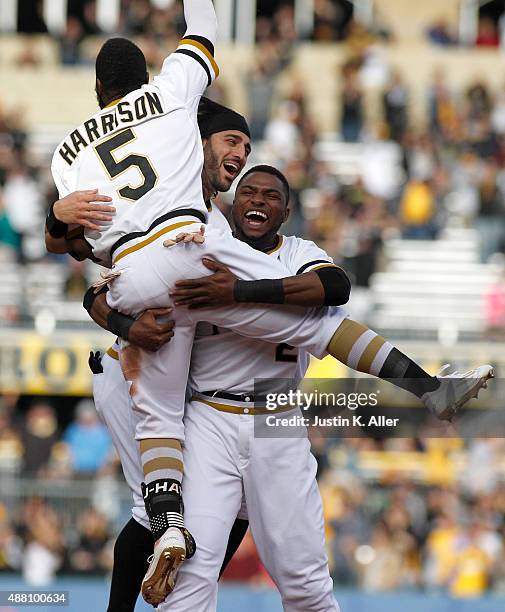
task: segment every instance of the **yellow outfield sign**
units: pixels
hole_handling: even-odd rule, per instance
[[[0,330],[0,394],[87,395],[92,394],[92,375],[88,365],[89,354],[91,350],[99,350],[103,352],[113,343],[115,337],[105,332],[71,332],[55,333],[49,337],[41,336],[34,332],[12,331]]]

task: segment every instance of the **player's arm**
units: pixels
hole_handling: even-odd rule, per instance
[[[351,284],[344,270],[327,261],[318,262],[314,261],[304,265],[314,268],[306,272],[303,265],[296,275],[280,279],[268,279],[252,281],[239,280],[226,266],[205,258],[202,263],[214,274],[198,279],[178,281],[175,289],[171,294],[176,306],[187,306],[191,308],[218,307],[235,303],[255,303],[286,304],[307,307],[314,307],[326,305],[337,306],[347,303],[350,294]]]
[[[148,351],[156,352],[173,337],[174,321],[160,320],[168,317],[172,309],[165,308],[146,310],[137,320],[112,309],[107,304],[106,297],[107,287],[96,293],[95,288],[91,287],[84,296],[83,305],[92,319],[102,328]]]
[[[200,97],[203,93],[219,75],[219,69],[214,59],[214,46],[216,42],[218,27],[216,13],[211,0],[184,0],[184,13],[187,29],[175,52],[168,56],[164,63],[159,76],[155,77],[153,83],[172,97],[177,97],[196,112]]]
[[[99,202],[112,202],[111,197],[100,195],[96,189],[85,191],[76,191],[62,198],[51,205],[46,218],[45,231],[45,239],[46,247],[49,252],[61,254],[66,253],[72,254],[76,259],[81,260],[85,259],[91,255],[91,248],[84,238],[84,228],[100,231],[101,227],[96,223],[101,222],[110,222],[115,211],[114,207]],[[69,226],[78,226],[73,230],[69,233]]]

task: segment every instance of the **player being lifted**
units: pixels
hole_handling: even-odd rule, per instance
[[[199,97],[219,72],[213,56],[217,25],[211,0],[184,0],[187,33],[176,51],[165,60],[161,74],[148,86],[144,57],[130,42],[116,38],[104,45],[97,58],[97,92],[101,111],[73,131],[54,152],[52,171],[61,196],[76,190],[93,187],[112,197],[116,213],[113,221],[101,231],[85,231],[95,259],[113,269],[106,279],[111,287],[107,297],[109,305],[134,318],[147,309],[171,305],[168,294],[179,280],[209,273],[202,263],[202,256],[223,262],[240,280],[281,279],[290,275],[286,267],[218,230],[208,229],[204,245],[184,244],[166,249],[183,227],[188,234],[198,234],[207,217],[201,184],[203,156],[196,120]],[[173,340],[154,354],[125,343],[121,348],[121,364],[130,388],[136,419],[136,437],[140,444],[145,483],[143,489],[146,507],[156,541],[153,559],[144,583],[144,596],[149,600],[151,590],[171,591],[180,563],[194,551],[194,543],[184,527],[181,490],[184,395],[196,322],[203,320],[253,338],[301,347],[318,357],[338,351],[339,338],[333,338],[339,323],[329,310],[300,310],[287,307],[248,307],[234,303],[222,308],[195,310],[180,308],[175,311],[177,330]],[[263,303],[278,304],[285,301],[282,281],[260,280],[253,285],[238,283],[235,299],[241,302],[254,302],[260,295]],[[66,234],[67,228],[50,213],[46,229],[56,238]],[[381,348],[372,361],[372,367],[380,369],[389,357],[388,347]],[[231,178],[239,174],[239,165],[229,160],[224,167]],[[444,402],[437,410],[446,415],[453,407]]]

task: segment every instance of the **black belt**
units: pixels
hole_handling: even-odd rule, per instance
[[[266,403],[266,396],[259,396],[252,393],[234,394],[229,393],[217,390],[209,391],[198,392],[198,395],[202,395],[211,398],[216,398],[234,401],[236,402],[257,403]]]
[[[110,250],[111,260],[114,253],[117,249],[133,239],[141,238],[147,235],[156,227],[168,220],[182,216],[192,216],[202,223],[207,223],[207,217],[202,211],[192,208],[178,209],[170,212],[156,219],[146,231],[140,232],[134,232],[127,234],[116,241]]]

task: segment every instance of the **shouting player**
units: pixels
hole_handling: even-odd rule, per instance
[[[253,380],[257,377],[301,378],[306,366],[306,356],[289,347],[244,340],[224,329],[202,325],[193,349],[191,379],[195,395],[186,413],[185,484],[188,501],[188,522],[198,535],[206,551],[200,549],[192,563],[183,570],[181,582],[170,601],[170,610],[204,610],[214,596],[212,582],[218,569],[215,565],[222,557],[224,547],[216,541],[221,537],[226,541],[231,523],[236,517],[237,495],[244,488],[248,503],[262,519],[252,519],[253,531],[263,561],[279,587],[287,610],[334,609],[332,599],[321,595],[318,606],[314,607],[315,592],[320,592],[321,583],[315,581],[314,588],[301,592],[299,586],[303,581],[299,574],[307,563],[300,560],[301,550],[294,542],[292,549],[280,551],[281,541],[274,492],[281,491],[283,504],[299,509],[300,501],[296,494],[286,490],[290,483],[310,493],[308,505],[316,515],[319,505],[317,489],[313,489],[312,460],[307,448],[298,441],[254,440],[253,416],[257,411],[253,395]],[[270,167],[260,166],[248,172],[240,182],[233,208],[235,234],[255,247],[264,249],[273,258],[281,258],[292,267],[294,277],[283,282],[290,286],[290,300],[308,307],[324,302],[325,285],[314,271],[334,269],[330,258],[311,242],[278,235],[278,229],[287,216],[288,186],[282,174]],[[221,265],[209,261],[208,266],[218,271],[213,275],[199,280],[181,282],[175,301],[186,300],[195,306],[202,301],[216,303],[232,299],[236,279]],[[382,368],[382,377],[392,377],[393,368],[403,377],[399,384],[414,393],[435,380],[389,344],[389,362]],[[318,568],[315,573],[325,578],[325,569],[317,532],[307,531],[308,543],[300,536],[298,543]],[[104,378],[99,384],[95,399],[107,412],[125,394]],[[340,335],[343,352],[358,328],[382,342],[372,344],[376,351],[386,342],[371,331],[345,318],[341,324]],[[103,325],[109,312],[101,295],[96,301],[92,313],[96,321]],[[293,473],[282,463],[277,470],[277,462],[291,450],[301,463]],[[252,460],[243,470],[237,468],[238,457],[245,450],[238,451],[238,438]],[[208,488],[218,481],[224,484],[210,500]],[[291,584],[281,570],[284,563],[289,564]],[[336,276],[326,289],[339,284]],[[124,414],[125,408],[117,407],[115,413]],[[330,592],[323,578],[323,592]],[[362,342],[362,352],[366,353],[367,343]]]

